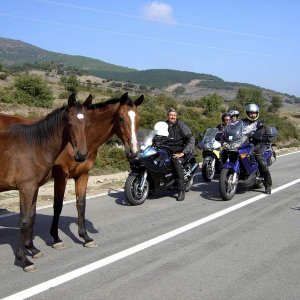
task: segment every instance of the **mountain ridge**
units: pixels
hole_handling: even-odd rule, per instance
[[[156,69],[140,70],[112,64],[96,59],[78,55],[70,55],[46,50],[25,42],[8,38],[0,37],[0,63],[7,68],[11,68],[16,66],[29,65],[37,66],[42,64],[51,63],[68,66],[95,76],[112,80],[135,82],[141,85],[146,85],[162,89],[166,89],[171,86],[177,85],[173,91],[178,98],[188,95],[193,99],[214,92],[218,93],[228,100],[232,100],[236,94],[239,87],[252,87],[262,89],[268,98],[272,94],[278,94],[284,96],[284,98],[296,98],[295,96],[246,83],[232,82],[226,81],[219,77],[209,74],[167,69]],[[192,90],[190,83],[194,80],[198,81],[194,84]]]

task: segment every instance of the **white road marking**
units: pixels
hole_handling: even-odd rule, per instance
[[[198,220],[149,240],[132,247],[119,252],[85,266],[72,271],[65,274],[49,280],[37,285],[2,299],[3,300],[25,299],[43,292],[79,277],[129,256],[167,240],[204,224],[248,205],[269,196],[266,194],[261,194],[259,195],[237,204]],[[300,178],[272,190],[272,194],[276,193],[300,182]]]

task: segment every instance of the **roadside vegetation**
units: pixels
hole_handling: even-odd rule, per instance
[[[70,93],[76,93],[82,101],[91,93],[94,98],[94,102],[104,101],[114,97],[118,97],[125,92],[129,92],[130,97],[135,99],[144,93],[145,98],[144,102],[139,108],[141,115],[141,128],[152,129],[157,121],[166,120],[166,112],[169,107],[174,107],[179,113],[179,118],[190,126],[197,143],[201,140],[206,128],[215,127],[220,121],[222,113],[231,109],[239,109],[241,118],[245,117],[243,107],[248,102],[255,102],[261,107],[260,115],[267,125],[276,127],[279,133],[277,141],[279,147],[285,146],[297,146],[299,142],[299,128],[287,114],[280,113],[280,109],[283,105],[282,99],[275,94],[270,101],[266,101],[261,90],[255,87],[240,87],[233,102],[228,101],[216,92],[194,100],[177,100],[162,93],[158,95],[147,95],[147,87],[141,90],[131,83],[123,84],[111,84],[106,88],[90,81],[82,82],[73,74],[69,75],[60,75],[60,80],[54,83],[38,75],[32,74],[28,71],[8,71],[0,65],[0,103],[6,103],[12,105],[24,105],[24,107],[31,107],[31,115],[33,107],[47,108],[49,111],[59,104],[63,104]],[[125,154],[117,138],[114,137],[99,149],[96,162],[91,174],[96,175],[113,172],[126,171],[129,167]],[[183,89],[178,89],[177,94],[183,93]],[[28,114],[22,116],[33,117]],[[300,118],[294,115],[294,119]]]

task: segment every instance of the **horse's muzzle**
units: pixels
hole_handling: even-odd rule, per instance
[[[127,148],[129,149],[126,149],[126,154],[128,159],[131,159],[137,157],[137,156],[139,152],[140,151],[135,151],[131,148]]]
[[[87,154],[88,153],[82,154],[81,152],[77,151],[74,158],[76,162],[84,162],[86,160]]]

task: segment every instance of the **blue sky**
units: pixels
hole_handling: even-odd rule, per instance
[[[21,0],[1,0],[0,5],[0,37],[17,39],[51,51],[87,56],[107,62],[140,70],[164,68],[211,74],[228,81],[245,82],[300,97],[299,73],[300,69],[300,0],[221,0],[149,1],[140,1],[136,0],[126,1],[109,0],[104,1],[62,0]]]

